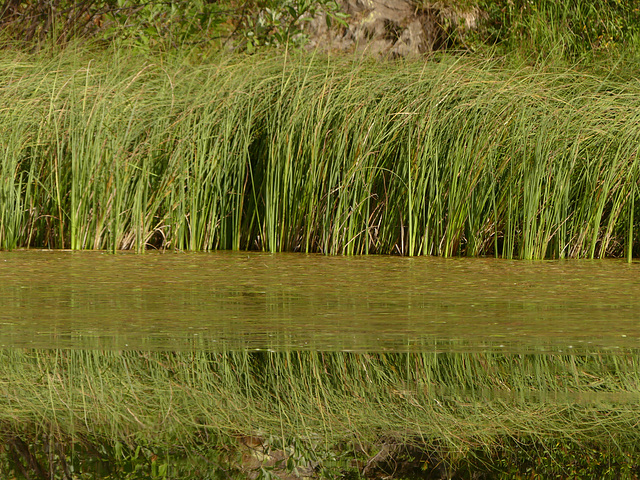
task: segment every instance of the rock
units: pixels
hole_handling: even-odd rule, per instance
[[[240,470],[245,474],[248,479],[255,479],[260,478],[264,468],[274,473],[276,478],[283,480],[304,480],[317,478],[316,470],[319,463],[306,460],[301,464],[294,449],[291,446],[284,449],[271,448],[268,441],[264,437],[257,435],[237,435],[239,453],[241,453],[241,458],[239,466]],[[287,464],[290,457],[295,465],[292,471],[287,470]]]
[[[378,57],[402,57],[423,55],[444,47],[452,33],[457,33],[459,37],[466,32],[477,29],[486,15],[476,7],[471,7],[466,10],[455,9],[443,6],[439,3],[429,4],[422,2],[420,7],[415,1],[407,0],[339,0],[342,11],[348,14],[347,27],[328,29],[324,14],[319,14],[307,24],[307,33],[310,37],[309,48],[333,51],[348,51],[360,53],[368,53]]]

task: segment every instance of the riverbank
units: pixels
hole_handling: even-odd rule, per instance
[[[70,472],[99,472],[107,478],[213,478],[216,472],[242,477],[267,478],[270,473],[295,478],[380,478],[390,475],[394,478],[448,478],[473,474],[480,478],[512,478],[517,474],[571,477],[638,478],[638,353],[632,349],[614,353],[550,354],[437,353],[359,354],[340,352],[287,351],[276,352],[220,351],[165,352],[72,350],[28,350],[6,349],[1,351],[0,431],[3,438],[0,465],[5,475],[27,473],[33,478],[69,478]]]
[[[69,49],[49,56],[2,51],[0,191],[0,248],[157,249],[195,250],[240,249],[365,254],[501,256],[507,258],[585,258],[638,255],[638,154],[640,85],[629,77],[625,65],[604,72],[597,67],[514,64],[503,59],[443,55],[420,61],[374,62],[364,59],[302,55],[227,56],[195,65],[175,56],[142,57],[116,49],[108,54]]]

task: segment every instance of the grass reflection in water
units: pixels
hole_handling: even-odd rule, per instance
[[[587,473],[613,477],[638,475],[633,462],[640,435],[637,425],[640,414],[640,353],[633,349],[612,353],[540,354],[439,352],[369,353],[301,351],[195,351],[171,352],[7,349],[0,351],[0,424],[3,448],[0,452],[1,471],[32,478],[71,478],[71,473],[92,470],[112,478],[191,477],[211,478],[215,471],[237,476],[294,475],[343,476],[352,475],[408,477],[416,473],[437,478],[473,472],[496,476],[528,471],[567,476]]]

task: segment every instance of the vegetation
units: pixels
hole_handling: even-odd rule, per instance
[[[72,0],[5,1],[0,9],[0,248],[134,249],[303,251],[333,254],[490,255],[508,258],[582,258],[639,256],[640,83],[636,79],[640,10],[633,0],[518,0],[439,2],[449,9],[477,8],[480,27],[471,31],[442,16],[446,50],[424,59],[389,62],[303,51],[306,19],[322,10],[338,25],[346,18],[330,0],[184,1]],[[385,353],[209,351],[168,352],[0,349],[0,476],[32,478],[142,478],[245,476],[268,478],[287,472],[345,478],[424,475],[638,478],[638,352],[515,355],[486,353]]]
[[[559,1],[555,0],[480,0],[476,2],[463,1],[449,1],[452,5],[460,4],[477,5],[485,14],[485,21],[474,38],[468,39],[474,44],[499,44],[506,54],[517,52],[521,55],[541,59],[552,57],[568,59],[575,61],[603,53],[608,55],[636,48],[640,39],[640,10],[636,2],[627,0],[596,0],[592,1],[576,0]]]
[[[340,3],[334,0],[181,0],[140,2],[135,0],[6,0],[0,8],[0,27],[6,42],[30,49],[65,44],[75,40],[88,40],[103,45],[129,46],[144,51],[220,48],[223,44],[232,44],[236,49],[252,51],[263,46],[303,45],[306,37],[305,25],[310,18],[321,12],[327,14],[329,24],[344,27],[347,16],[340,10]],[[608,53],[637,49],[640,38],[640,9],[634,0],[446,0],[437,2],[413,0],[417,9],[441,9],[440,23],[448,38],[443,47],[453,50],[477,51],[488,45],[498,45],[504,54],[520,53],[527,57],[544,58],[551,56],[576,60],[594,53]],[[446,12],[472,13],[476,27],[470,29]]]
[[[330,478],[363,471],[370,477],[391,473],[395,462],[396,476],[459,474],[471,471],[493,476],[534,475],[595,476],[602,478],[637,478],[638,365],[640,358],[635,351],[578,354],[406,353],[366,354],[300,351],[262,352],[166,352],[61,350],[0,351],[0,430],[4,447],[0,461],[5,476],[22,471],[38,479],[38,472],[55,471],[55,479],[91,465],[116,478],[172,478],[187,472],[208,479],[217,468],[245,475],[313,467],[316,474]]]
[[[5,52],[0,82],[5,86],[0,93],[0,248],[36,247],[86,249],[172,248],[181,250],[252,249],[356,254],[383,253],[554,258],[634,255],[639,221],[638,101],[640,87],[619,68],[605,77],[579,69],[504,64],[500,61],[441,56],[437,61],[394,64],[293,55],[234,58],[196,66],[174,57],[140,58],[115,48],[108,57],[74,50],[47,57]]]
[[[51,1],[5,2],[0,16],[8,47],[1,52],[0,131],[0,248],[37,247],[83,249],[122,249],[171,248],[180,250],[249,249],[357,254],[383,253],[541,258],[637,256],[638,188],[638,83],[633,81],[631,56],[640,36],[640,11],[634,3],[621,0],[445,2],[442,9],[479,9],[482,26],[471,32],[450,25],[448,47],[459,54],[434,56],[433,61],[375,64],[363,59],[303,55],[289,50],[304,39],[304,20],[322,10],[338,21],[345,21],[333,0],[152,2],[139,3],[122,0]],[[283,47],[278,53],[247,57],[213,52],[224,37],[244,52],[267,46]],[[459,49],[481,53],[464,56]]]
[[[140,51],[161,51],[196,48],[218,48],[230,41],[236,42],[236,48],[251,52],[260,47],[284,45],[290,43],[300,45],[304,42],[304,23],[319,12],[325,13],[330,21],[343,22],[345,17],[335,0],[252,0],[248,1],[228,0],[173,0],[168,2],[156,0],[145,2],[130,0],[35,0],[23,2],[8,0],[0,10],[0,26],[4,31],[5,41],[13,45],[41,48],[54,45],[63,46],[73,41],[88,40],[100,46],[111,45],[134,48]]]

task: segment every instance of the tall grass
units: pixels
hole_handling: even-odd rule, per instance
[[[466,58],[438,57],[435,61],[379,64],[363,60],[281,56],[234,57],[194,66],[180,60],[157,57],[147,60],[119,51],[110,56],[73,52],[37,57],[2,51],[0,99],[0,248],[35,247],[116,250],[120,249],[171,248],[183,250],[256,249],[271,251],[317,251],[331,254],[396,253],[406,255],[494,255],[509,258],[553,258],[637,255],[639,114],[640,84],[575,68],[527,67]]]
[[[497,42],[503,45],[506,51],[537,59],[584,59],[597,55],[617,55],[626,50],[631,51],[637,48],[639,37],[638,22],[640,12],[634,2],[623,0],[569,0],[562,2],[551,0],[517,0],[508,2],[479,1],[487,13],[487,33]]]
[[[7,438],[46,435],[101,445],[144,446],[159,456],[168,451],[184,456],[205,448],[234,444],[234,438],[250,435],[266,439],[296,439],[313,451],[329,453],[336,445],[353,442],[366,450],[385,442],[425,446],[446,460],[462,459],[474,450],[495,451],[512,442],[522,445],[532,441],[545,445],[591,447],[630,453],[638,445],[639,356],[634,350],[615,354],[588,353],[576,355],[543,354],[435,353],[358,354],[339,352],[284,351],[280,352],[218,351],[166,352],[67,350],[1,350],[0,359],[0,433]]]

